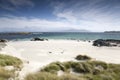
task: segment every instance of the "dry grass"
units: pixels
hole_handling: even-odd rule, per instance
[[[14,73],[15,72],[6,70],[2,67],[0,67],[0,80],[5,80],[9,79],[9,78],[14,76]]]

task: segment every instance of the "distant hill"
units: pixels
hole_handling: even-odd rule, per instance
[[[120,31],[106,31],[103,33],[120,33]]]
[[[67,30],[62,31],[64,32],[90,32],[90,31],[83,29],[71,29]]]

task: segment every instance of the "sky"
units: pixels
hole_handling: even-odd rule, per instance
[[[39,32],[61,31],[74,30],[87,30],[93,32],[113,31],[120,31],[120,0],[0,0],[0,32],[9,32],[18,31]]]

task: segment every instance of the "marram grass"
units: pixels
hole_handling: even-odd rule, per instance
[[[7,55],[1,54],[0,55],[0,80],[9,80],[11,78],[14,80],[16,73],[15,75],[15,71],[21,68],[22,62],[19,58]],[[12,70],[8,70],[4,68],[6,66],[12,66],[15,68]]]
[[[19,58],[7,55],[1,54],[0,55],[0,66],[12,66],[19,67],[22,63],[22,62]]]
[[[118,64],[110,64],[100,61],[85,61],[79,62],[70,61],[66,62],[55,62],[51,63],[48,65],[42,68],[39,72],[32,74],[27,75],[25,78],[25,80],[119,80],[120,78],[120,65]],[[57,72],[59,71],[63,71],[64,72],[61,76],[57,76]],[[75,72],[73,73],[70,72]]]

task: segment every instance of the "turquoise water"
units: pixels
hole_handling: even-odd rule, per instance
[[[34,33],[26,35],[8,35],[4,34],[0,35],[0,39],[4,39],[13,40],[19,39],[22,40],[20,39],[25,40],[30,40],[32,38],[37,37],[51,39],[70,39],[85,40],[89,40],[104,39],[119,39],[120,41],[120,33],[87,33],[73,32],[45,32],[41,33]]]

